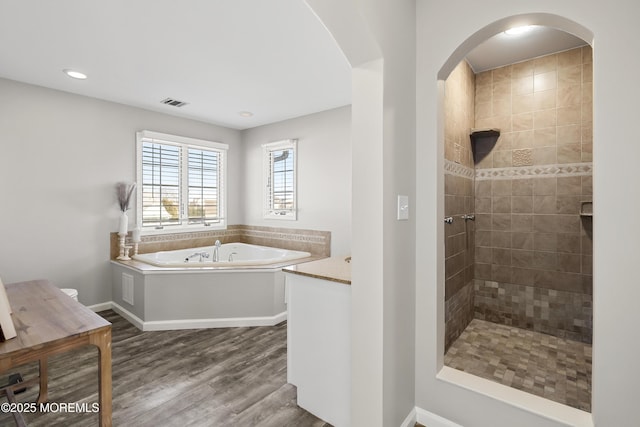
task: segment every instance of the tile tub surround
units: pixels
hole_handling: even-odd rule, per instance
[[[481,73],[476,76],[476,127],[501,128],[501,134],[494,146],[480,140],[475,149],[481,154],[475,167],[475,290],[475,317],[590,343],[592,332],[592,219],[579,216],[582,201],[592,201],[591,47],[582,47]]]
[[[308,252],[315,256],[325,257],[330,256],[331,244],[331,233],[326,231],[242,225],[229,225],[226,230],[218,230],[169,234],[162,234],[142,236],[139,246],[139,253],[148,253],[197,247],[211,246],[218,239],[224,244],[238,242]],[[119,253],[119,242],[117,233],[113,232],[110,235],[111,260],[115,260]],[[130,242],[131,236],[130,232],[126,242]]]
[[[445,216],[455,217],[453,223],[445,226],[445,349],[449,346],[465,328],[474,315],[473,295],[474,241],[473,222],[461,220],[462,215],[474,213],[473,156],[469,134],[474,125],[474,105],[475,77],[469,65],[464,61],[459,64],[446,81],[445,100]]]

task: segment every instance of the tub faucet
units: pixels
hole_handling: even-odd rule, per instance
[[[214,262],[218,262],[219,260],[219,249],[221,245],[221,242],[218,240],[216,240],[214,246],[215,244],[215,247],[213,253],[213,257],[212,261]]]
[[[199,257],[199,262],[203,262],[203,258],[209,258],[209,253],[205,252],[197,252],[193,254],[188,256],[185,258],[185,262],[189,262],[192,258],[197,257]]]

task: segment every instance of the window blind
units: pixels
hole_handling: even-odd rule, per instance
[[[220,152],[190,148],[188,151],[188,220],[190,224],[198,223],[203,224],[220,220],[219,197],[220,173]]]
[[[148,226],[161,227],[165,225],[171,225],[180,224],[180,215],[181,199],[180,188],[181,166],[181,149],[177,146],[146,141],[142,143],[142,226]]]

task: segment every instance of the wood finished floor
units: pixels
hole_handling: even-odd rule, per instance
[[[151,332],[141,332],[112,310],[98,313],[112,323],[113,426],[273,426],[330,427],[329,425],[296,405],[296,388],[286,383],[286,323],[271,327],[235,328]],[[49,402],[90,403],[97,402],[97,350],[90,347],[49,358]],[[28,426],[47,426],[84,427],[98,425],[98,415],[91,413],[25,413]],[[20,402],[34,402],[37,396],[38,387],[32,387],[17,396]],[[37,374],[37,364],[28,364],[18,370],[26,379]],[[0,426],[13,426],[13,419],[6,414],[0,414]],[[7,376],[0,376],[0,385],[8,382]]]

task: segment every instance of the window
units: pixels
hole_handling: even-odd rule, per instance
[[[137,212],[138,224],[143,231],[174,231],[201,229],[205,227],[222,228],[226,227],[225,214],[226,197],[225,184],[226,154],[228,146],[224,144],[147,131],[137,132]]]
[[[264,218],[296,220],[297,216],[296,187],[296,173],[297,175],[296,152],[297,140],[294,139],[275,142],[263,145],[264,161],[265,188],[264,199]]]

